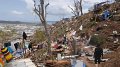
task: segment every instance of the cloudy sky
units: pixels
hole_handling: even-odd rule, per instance
[[[0,0],[0,10],[1,8],[0,13],[0,20],[4,20],[15,21],[24,21],[28,22],[39,21],[38,17],[34,14],[33,9],[33,4],[34,6],[33,0]],[[64,17],[70,17],[74,14],[71,13],[71,10],[68,6],[68,5],[72,7],[73,5],[73,0],[47,0],[45,1],[50,3],[49,7],[48,5],[47,14],[48,12],[47,19],[49,21],[54,21],[59,20]],[[86,12],[87,12],[88,8],[90,8],[94,3],[98,2],[107,1],[105,0],[84,0],[82,4],[83,4],[83,11]]]

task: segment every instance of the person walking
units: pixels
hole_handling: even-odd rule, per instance
[[[94,59],[95,65],[97,67],[98,67],[101,61],[101,59],[103,56],[103,50],[100,46],[99,44],[98,44],[95,49],[94,53],[94,57],[95,61]]]

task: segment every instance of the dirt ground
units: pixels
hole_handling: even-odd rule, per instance
[[[81,57],[78,59],[82,60],[83,60],[83,61],[87,66],[88,67],[95,67],[94,61],[90,61],[86,58],[88,57]],[[103,64],[102,62],[99,66],[100,67],[104,67],[102,66]]]

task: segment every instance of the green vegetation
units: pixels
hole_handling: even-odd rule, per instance
[[[66,26],[62,26],[58,28],[57,33],[57,37],[59,37],[64,36],[64,35],[66,32]]]
[[[9,40],[9,38],[13,35],[9,32],[5,32],[1,30],[0,31],[0,42],[3,42]]]
[[[95,45],[100,44],[101,45],[105,42],[105,38],[98,35],[93,35],[90,41],[90,42],[91,45]]]
[[[45,32],[44,32],[39,29],[37,30],[36,31],[34,35],[34,38],[36,42],[41,42],[45,41],[46,37],[45,36]]]
[[[12,34],[16,34],[17,33],[16,29],[12,29],[11,32]]]

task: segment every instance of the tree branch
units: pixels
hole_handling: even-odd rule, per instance
[[[73,0],[74,2],[74,8],[76,9],[74,9],[69,6],[68,6],[72,11],[72,13],[76,16],[80,16],[80,14],[83,15],[82,6],[82,1],[84,0]]]
[[[39,17],[39,11],[36,9],[34,9],[34,11]]]
[[[45,5],[45,19],[47,15],[46,16],[47,12],[47,8],[49,5],[49,3]]]
[[[76,14],[73,8],[69,6],[68,6],[72,11],[72,12],[76,17]]]

